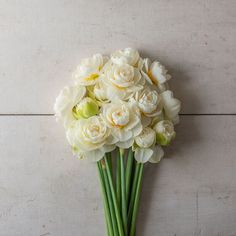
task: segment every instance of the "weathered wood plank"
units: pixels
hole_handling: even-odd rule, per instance
[[[97,52],[103,52],[108,53],[118,48],[129,46],[139,48],[144,55],[158,58],[162,62],[167,65],[174,77],[172,84],[177,96],[183,101],[183,113],[236,113],[236,98],[235,94],[236,84],[235,70],[236,52],[235,48],[236,44],[236,0],[225,1],[217,0],[158,0],[140,1],[136,0],[126,1],[106,1],[96,0],[92,1],[74,0],[66,1],[62,0],[36,1],[20,0],[22,1],[1,1],[0,16],[0,92],[1,96],[0,113],[52,113],[52,107],[55,98],[62,86],[69,83],[71,73],[81,58]]]
[[[64,235],[68,236],[81,235],[91,236],[98,235],[104,235],[105,229],[103,219],[103,210],[95,165],[82,162],[73,158],[64,136],[64,131],[55,122],[53,117],[0,117],[0,148],[1,152],[0,161],[0,235],[13,236],[58,235]],[[183,116],[177,130],[177,139],[166,151],[166,157],[158,166],[152,165],[146,165],[143,187],[142,201],[139,218],[138,236],[150,235],[173,236],[231,236],[236,235],[236,171],[236,161],[235,157],[236,149],[236,116]]]
[[[235,116],[201,116],[191,117],[182,117],[180,125],[177,130],[177,138],[174,145],[170,146],[166,152],[166,159],[156,168],[153,166],[148,166],[146,170],[143,191],[142,207],[139,222],[145,222],[144,227],[140,226],[140,235],[144,235],[210,236],[221,236],[236,235],[236,186],[235,177],[236,161],[235,157],[236,149],[235,145],[236,137]]]

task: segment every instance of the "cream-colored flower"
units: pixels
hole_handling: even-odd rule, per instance
[[[164,154],[164,152],[161,146],[157,145],[150,148],[136,148],[134,152],[134,156],[137,162],[142,163],[144,163],[148,161],[152,163],[157,163],[163,158]]]
[[[126,100],[130,98],[136,92],[142,89],[145,82],[142,78],[141,74],[138,69],[131,66],[127,64],[123,64],[119,65],[113,64],[109,68],[108,67],[103,79],[104,85],[106,89],[106,96],[112,101],[119,99],[122,100]]]
[[[163,158],[164,154],[164,152],[161,146],[157,145],[149,148],[135,148],[134,153],[134,157],[136,161],[140,163],[144,163],[148,161],[152,163],[157,163]]]
[[[54,107],[55,117],[56,115],[57,120],[62,122],[65,128],[69,127],[73,121],[77,120],[76,119],[73,113],[74,113],[73,110],[76,105],[83,99],[86,93],[86,89],[84,87],[76,86],[71,86],[69,87],[65,87],[60,93],[56,100]]]
[[[155,147],[156,139],[156,134],[154,130],[149,127],[145,127],[147,128],[144,128],[140,135],[135,138],[134,152],[134,156],[137,162],[142,163],[144,163],[148,161],[151,162],[155,163],[159,162],[162,157],[163,157],[164,153],[161,147],[157,145]]]
[[[175,138],[176,134],[174,130],[174,126],[172,122],[168,120],[164,120],[159,122],[152,128],[156,131],[156,137],[157,143],[163,146],[165,146],[167,145]]]
[[[107,151],[108,153],[116,148],[114,144],[116,140],[113,137],[109,128],[105,124],[103,120],[100,116],[94,116],[87,119],[81,119],[75,122],[67,131],[67,137],[68,141],[72,147],[76,154],[83,158],[86,158],[92,161],[97,161],[101,159]]]
[[[150,125],[154,118],[155,119],[158,115],[158,117],[161,115],[162,111],[162,104],[160,95],[157,92],[157,91],[148,87],[145,87],[144,89],[136,93],[130,100],[135,102],[142,116],[141,118],[143,127],[146,127]]]
[[[173,97],[173,92],[169,90],[167,90],[161,94],[162,101],[164,108],[165,114],[169,120],[170,119],[174,124],[177,124],[179,121],[179,114],[181,107],[181,102],[177,99]]]
[[[157,91],[149,89],[150,88],[145,88],[145,89],[136,93],[134,99],[135,99],[142,114],[143,114],[148,117],[154,117],[161,113],[162,109],[162,104],[160,95],[157,92]]]
[[[137,147],[144,148],[148,148],[152,146],[154,143],[155,145],[156,138],[156,134],[154,130],[149,127],[145,127],[147,128],[144,128],[140,134],[135,138],[135,143],[139,146]]]
[[[147,59],[144,59],[143,70],[142,74],[149,83],[153,85],[157,85],[162,84],[168,81],[171,77],[167,72],[167,71],[163,65],[162,65],[158,62],[157,61],[151,62],[149,58],[145,58]],[[161,88],[163,89],[163,85]]]
[[[138,51],[134,49],[130,48],[126,48],[123,50],[119,50],[111,54],[111,61],[116,64],[128,64],[132,66],[137,66],[140,58]]]
[[[90,58],[86,58],[81,61],[76,70],[73,74],[73,77],[75,81],[78,85],[89,86],[89,85],[93,85],[98,81],[100,74],[100,72],[104,64],[105,64],[106,58],[104,57],[100,54],[95,54]]]
[[[135,137],[140,134],[142,130],[142,126],[140,118],[135,109],[136,109],[132,103],[122,102],[118,102],[114,103],[104,104],[102,108],[102,116],[106,124],[111,130],[112,135],[119,141],[115,144],[119,147],[122,148],[128,148],[133,144],[134,140]]]

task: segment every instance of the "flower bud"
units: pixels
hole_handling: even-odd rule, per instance
[[[166,146],[175,138],[176,134],[174,130],[174,127],[172,122],[168,120],[164,120],[159,122],[153,128],[156,132],[156,139],[157,143],[163,146]]]
[[[140,135],[135,138],[135,141],[138,146],[142,148],[148,148],[154,144],[156,139],[156,135],[154,130],[148,127],[147,127],[145,128],[144,128]]]
[[[73,114],[76,119],[84,118],[86,119],[97,114],[99,109],[97,104],[92,98],[88,97],[87,97],[83,99],[82,98],[81,102],[76,105],[73,109]]]

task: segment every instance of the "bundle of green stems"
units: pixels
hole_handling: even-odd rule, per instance
[[[119,149],[111,153],[107,153],[102,160],[97,163],[103,199],[105,216],[107,229],[107,236],[135,236],[136,230],[136,224],[141,192],[141,187],[143,172],[144,164],[136,162],[134,158],[134,154],[131,148],[127,150]]]

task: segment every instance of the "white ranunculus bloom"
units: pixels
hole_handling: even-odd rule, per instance
[[[177,99],[173,97],[173,92],[169,90],[167,90],[161,94],[163,106],[164,106],[165,115],[166,115],[168,119],[169,119],[175,124],[177,124],[179,121],[179,114],[181,107],[181,102]]]
[[[157,92],[157,91],[149,89],[150,88],[145,88],[145,89],[136,93],[134,99],[135,99],[142,114],[143,114],[148,117],[154,117],[160,114],[162,110],[162,104],[160,95]]]
[[[142,89],[145,82],[142,77],[140,71],[136,68],[127,64],[123,64],[119,65],[111,65],[107,70],[104,77],[104,82],[103,80],[106,90],[106,95],[111,101],[119,99],[122,100],[126,100],[130,98],[136,92]]]
[[[176,134],[174,130],[174,126],[172,122],[168,120],[161,120],[163,121],[159,121],[153,128],[154,129],[156,133],[156,137],[157,143],[163,146],[165,146],[167,145],[175,138]]]
[[[86,158],[92,161],[97,161],[101,159],[107,151],[109,152],[115,149],[115,145],[116,139],[111,135],[111,131],[105,124],[103,120],[100,116],[93,116],[87,119],[81,119],[75,122],[67,131],[67,138],[74,151],[81,157]]]
[[[145,58],[147,59],[144,59],[143,67],[143,71],[142,73],[144,77],[149,83],[153,85],[157,85],[157,86],[164,83],[170,79],[171,77],[167,72],[167,71],[163,65],[162,65],[158,62],[157,61],[151,62],[149,58]],[[159,88],[163,89],[163,86]]]
[[[86,86],[93,85],[98,81],[100,74],[100,72],[102,68],[106,61],[106,58],[104,57],[100,54],[95,54],[90,58],[86,58],[81,61],[76,70],[73,74],[73,77],[75,81],[78,85]]]
[[[56,100],[54,107],[55,117],[56,115],[57,120],[62,122],[65,128],[68,128],[71,124],[72,122],[76,120],[75,116],[73,114],[73,109],[84,97],[86,93],[86,91],[85,87],[75,86],[71,86],[69,87],[65,87],[60,93]]]
[[[132,66],[138,66],[140,57],[138,51],[134,49],[130,48],[126,48],[123,50],[119,50],[111,54],[111,61],[116,64],[128,64]]]
[[[102,108],[102,116],[106,124],[111,130],[112,135],[119,141],[115,144],[121,148],[128,148],[133,144],[134,140],[135,137],[140,134],[142,130],[142,126],[140,118],[135,109],[134,104],[120,101],[115,103],[104,104]]]
[[[155,145],[156,138],[156,134],[154,130],[149,127],[145,127],[147,128],[144,128],[140,134],[135,138],[135,143],[139,146],[137,147],[144,148],[148,148],[152,146],[154,143]]]
[[[140,135],[139,135],[135,138],[134,153],[135,151],[134,156],[137,161],[141,163],[144,163],[148,161],[153,162],[157,162],[161,159],[163,155],[163,151],[162,150],[159,146],[155,146],[156,140],[156,132],[152,129],[149,127],[145,127],[147,128],[144,128]]]

